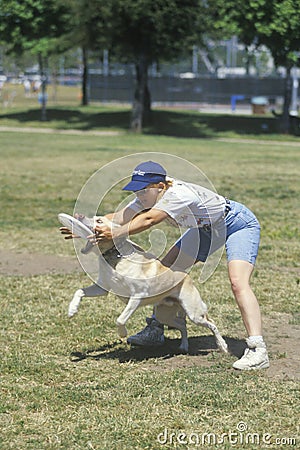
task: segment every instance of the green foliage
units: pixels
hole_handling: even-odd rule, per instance
[[[112,19],[111,2],[105,2],[97,0],[60,0],[62,4],[64,4],[68,12],[68,16],[66,19],[66,26],[64,34],[60,40],[60,44],[66,48],[70,48],[83,47],[90,50],[98,50],[109,47],[108,37],[109,39],[109,33],[112,26]]]
[[[205,31],[205,34],[214,40],[215,39],[220,39],[229,38],[235,35],[238,35],[238,25],[234,19],[235,13],[235,6],[232,4],[235,2],[228,1],[224,2],[221,0],[206,0],[205,3],[208,9],[208,26]]]
[[[286,76],[283,111],[281,125],[282,132],[289,133],[290,123],[289,111],[291,100],[291,86],[292,86],[290,74],[291,69],[299,60],[300,24],[299,20],[300,0],[290,1],[292,0],[251,0],[246,2],[242,0],[230,0],[224,3],[217,1],[217,5],[221,7],[216,12],[216,28],[226,30],[231,29],[235,28],[236,33],[247,46],[254,45],[257,47],[264,45],[270,50],[276,66],[282,66],[286,68]]]
[[[63,3],[52,0],[39,1],[33,0],[25,0],[21,2],[14,0],[0,0],[0,39],[8,44],[9,51],[16,53],[21,53],[25,50],[29,50],[36,54],[40,54],[46,56],[50,53],[56,50],[56,39],[64,33],[66,8]]]
[[[141,54],[145,55],[148,63],[165,59],[169,60],[183,53],[194,44],[202,30],[204,30],[205,18],[205,9],[199,0],[116,0],[112,2],[113,21],[114,25],[112,31],[112,50],[116,51],[120,57],[125,57],[128,61],[135,62]]]
[[[225,29],[231,21],[236,28],[236,33],[245,44],[265,45],[271,52],[276,65],[281,65],[285,67],[289,67],[297,62],[298,58],[300,35],[299,13],[300,7],[300,0],[280,0],[251,0],[246,2],[242,0],[237,0],[233,1],[228,1],[224,5],[222,1],[217,16],[217,26],[221,27],[223,23]]]

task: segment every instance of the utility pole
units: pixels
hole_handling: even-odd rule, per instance
[[[298,85],[299,85],[297,73],[297,68],[295,67],[293,67],[291,71],[292,81],[292,95],[290,109],[290,114],[294,116],[297,116],[298,114]]]
[[[197,46],[193,46],[192,64],[192,70],[193,74],[197,75],[198,73],[198,48]]]
[[[104,76],[108,76],[109,72],[109,53],[107,49],[103,50],[103,74]]]

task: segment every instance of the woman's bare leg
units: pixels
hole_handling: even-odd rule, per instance
[[[251,288],[250,283],[250,278],[254,268],[252,264],[246,261],[238,260],[233,260],[228,263],[228,272],[232,290],[241,313],[242,317],[248,336],[257,336],[262,335],[262,325],[260,309],[257,298]]]

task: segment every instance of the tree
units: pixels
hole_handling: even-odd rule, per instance
[[[136,85],[133,104],[131,124],[131,129],[136,132],[142,131],[143,122],[149,114],[151,103],[150,94],[148,86],[148,69],[151,63],[178,57],[191,49],[205,28],[205,2],[201,0],[111,0],[113,26],[110,30],[110,50],[120,58],[135,65],[136,75]]]
[[[111,24],[111,4],[108,2],[106,3],[101,0],[65,0],[64,2],[68,9],[69,18],[67,22],[65,33],[60,40],[61,45],[65,50],[76,47],[80,48],[82,53],[82,63],[83,67],[82,82],[82,105],[88,105],[87,85],[88,75],[88,55],[90,50],[96,50],[103,49],[108,46],[109,31]]]
[[[65,27],[67,15],[67,10],[63,2],[52,0],[24,0],[20,2],[17,0],[0,0],[0,41],[7,43],[7,51],[16,55],[20,55],[25,51],[29,51],[37,56],[39,64],[42,84],[42,93],[41,97],[42,109],[42,120],[46,120],[46,88],[47,82],[45,70],[48,56],[52,53],[56,53],[58,49],[57,46],[58,39],[65,31]]]
[[[289,112],[291,100],[292,87],[291,72],[292,67],[299,61],[300,39],[300,23],[299,18],[300,4],[300,0],[228,0],[225,3],[220,0],[208,0],[210,4],[214,3],[215,7],[216,27],[227,30],[230,29],[233,34],[237,34],[246,45],[254,44],[258,47],[264,45],[269,48],[276,66],[282,66],[286,68],[285,88],[283,112],[280,127],[282,132],[288,133],[290,129],[290,119]]]

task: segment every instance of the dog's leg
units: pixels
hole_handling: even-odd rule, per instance
[[[186,325],[186,320],[182,318],[178,318],[177,320],[178,322],[180,321],[182,323],[178,323],[177,328],[180,330],[181,334],[181,343],[179,347],[179,350],[183,353],[188,353],[188,337]]]
[[[223,353],[228,353],[228,347],[225,341],[221,335],[217,327],[211,319],[208,319],[208,316],[205,314],[202,315],[197,317],[190,317],[191,320],[197,325],[203,326],[211,330],[215,337],[217,345],[220,351],[225,352]]]
[[[210,320],[206,314],[202,316],[202,319],[199,324],[211,330],[215,336],[216,342],[219,349],[221,351],[225,353],[228,353],[228,347],[225,341],[221,335],[217,327],[211,319]]]
[[[179,330],[181,334],[181,343],[179,349],[182,353],[188,353],[188,337],[186,325],[186,315],[184,311],[181,306],[177,302],[176,304],[176,298],[172,303],[168,301],[164,300],[167,303],[161,303],[156,305],[154,309],[154,313],[156,318],[159,322],[164,324],[168,326]]]
[[[130,317],[140,305],[141,301],[139,298],[130,298],[125,308],[116,321],[119,336],[122,338],[126,337],[127,335],[126,323]]]
[[[68,313],[68,317],[70,318],[74,316],[78,311],[79,306],[82,299],[85,295],[83,289],[80,289],[75,292],[75,293],[72,300],[69,304]]]
[[[200,294],[196,288],[189,279],[185,279],[181,290],[179,296],[179,301],[182,307],[192,322],[198,325],[203,326],[211,330],[215,336],[216,342],[218,347],[222,352],[227,353],[228,349],[227,345],[225,341],[221,335],[216,325],[212,321],[208,319],[207,314],[207,308],[206,304],[202,300]]]
[[[73,317],[78,311],[79,306],[81,301],[83,297],[89,297],[102,296],[107,295],[107,291],[95,284],[94,284],[90,286],[89,287],[77,290],[74,295],[72,300],[69,305],[68,312],[68,314],[69,318]]]

